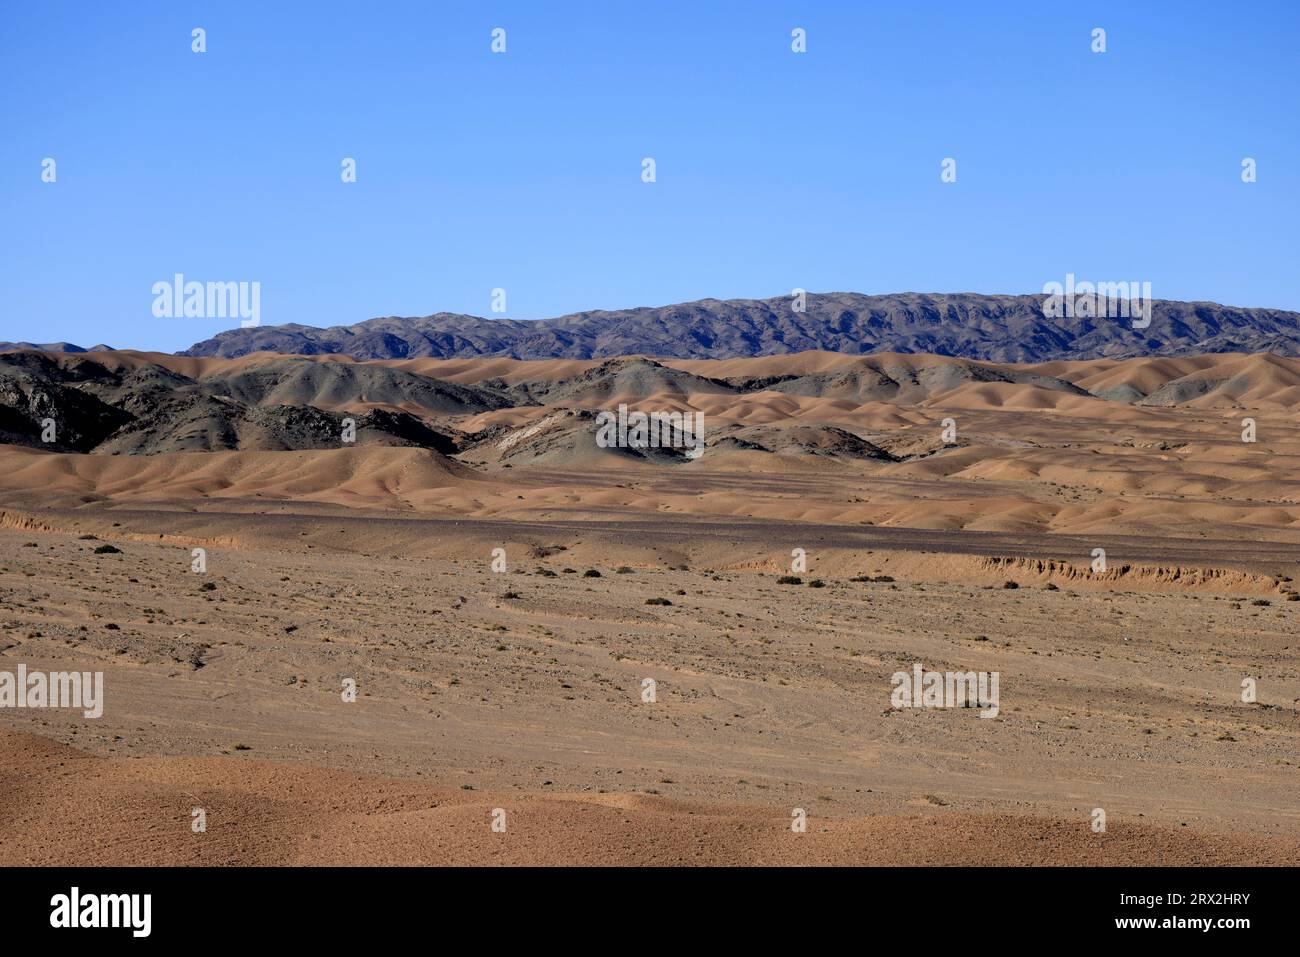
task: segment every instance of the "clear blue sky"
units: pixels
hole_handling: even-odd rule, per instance
[[[261,282],[263,322],[326,325],[447,310],[489,316],[491,289],[506,288],[510,317],[532,319],[589,309],[812,291],[1037,293],[1049,279],[1149,280],[1157,297],[1300,309],[1300,2],[976,3],[972,2],[505,3],[0,2],[0,340],[60,341],[176,351],[237,322],[153,317],[151,285],[181,271],[188,279]],[[1242,184],[1239,165],[1244,156],[1258,160],[1258,183]],[[791,28],[807,29],[808,53],[790,52]],[[491,29],[507,29],[507,54],[490,53]],[[342,158],[357,159],[358,183],[340,182]],[[957,159],[957,183],[940,183],[942,158]],[[190,30],[206,28],[208,52],[191,53]],[[1106,28],[1108,53],[1091,53],[1090,31]],[[57,183],[41,182],[42,158],[57,159]],[[658,182],[641,182],[641,159],[656,159]]]

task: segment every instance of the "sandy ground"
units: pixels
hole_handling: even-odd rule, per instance
[[[1055,821],[1039,816],[946,812],[842,817],[810,808],[807,831],[796,834],[780,810],[764,806],[690,802],[641,794],[469,792],[405,780],[231,758],[101,759],[25,734],[0,734],[0,754],[13,773],[0,785],[1,837],[5,865],[53,864],[75,866],[172,865],[536,865],[636,866],[719,865],[1028,865],[1048,863],[1116,866],[1154,860],[1183,865],[1233,864],[1282,865],[1295,862],[1296,842],[1121,822],[1096,835],[1077,821]],[[207,816],[202,834],[192,830],[193,808],[202,806]],[[493,820],[504,821],[504,830],[493,831]]]
[[[978,382],[925,405],[856,404],[794,396],[679,396],[719,421],[849,424],[903,461],[867,461],[729,450],[683,466],[600,460],[558,440],[530,464],[480,445],[453,459],[422,448],[77,456],[0,445],[0,668],[104,671],[107,703],[98,720],[69,709],[0,709],[0,863],[1294,864],[1300,857],[1300,600],[1290,600],[1300,576],[1300,440],[1292,391],[1260,357],[1244,357],[1234,404],[1151,408]],[[891,675],[919,661],[928,669],[1000,673],[1001,710],[891,708]],[[1051,374],[1106,388],[1200,369],[1194,360],[1054,365]],[[463,381],[537,373],[505,360],[440,365],[436,374]],[[794,361],[770,360],[673,364],[698,375],[769,375]],[[546,409],[494,411],[458,428],[525,427]],[[961,441],[948,448],[934,438],[945,416],[958,416]],[[798,548],[808,556],[799,584],[779,584]],[[1260,442],[1240,442],[1240,419],[1253,411]],[[206,810],[207,832],[190,830],[192,808]],[[206,573],[191,571],[192,548],[206,549]],[[1088,568],[1097,547],[1108,552],[1106,573]],[[790,830],[795,808],[807,812],[806,834]],[[1243,680],[1257,684],[1257,701],[1242,702]],[[1091,829],[1095,808],[1106,812],[1106,832]]]
[[[1137,863],[1287,863],[1299,847],[1296,603],[1268,575],[1243,569],[1204,579],[1138,564],[1117,580],[1091,580],[1071,566],[899,547],[847,548],[830,528],[757,525],[716,541],[682,518],[608,527],[383,518],[333,510],[290,516],[95,508],[40,514],[41,527],[0,530],[0,667],[104,670],[107,702],[101,719],[54,710],[0,710],[13,777],[5,796],[0,861],[386,862]],[[967,709],[891,710],[890,675],[919,661],[929,669],[999,671],[1002,708],[994,720]],[[791,547],[804,547],[821,588],[776,584]],[[209,836],[187,831],[191,807],[210,809]],[[787,836],[792,809],[808,811],[808,834]],[[208,549],[208,573],[191,572],[191,546]],[[1258,680],[1258,704],[1239,700],[1244,677]],[[492,834],[488,814],[505,809],[507,834]],[[1093,808],[1106,810],[1107,833],[1090,830]],[[507,572],[490,570],[495,547],[506,549]],[[346,678],[357,681],[357,701],[341,700]],[[656,701],[642,700],[644,679],[656,681]]]

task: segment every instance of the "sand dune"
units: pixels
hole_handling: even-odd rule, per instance
[[[425,449],[373,448],[301,452],[224,452],[163,454],[145,457],[65,455],[9,446],[0,450],[9,489],[39,493],[45,502],[98,499],[151,501],[220,498],[259,498],[392,505],[437,501],[439,489],[473,480],[472,470],[434,451]]]

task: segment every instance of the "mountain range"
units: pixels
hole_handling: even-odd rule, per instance
[[[589,311],[536,321],[442,313],[419,317],[381,317],[346,326],[317,327],[298,323],[230,329],[193,345],[179,355],[234,358],[262,351],[291,355],[345,355],[359,360],[493,356],[521,359],[564,358],[589,359],[633,355],[686,359],[717,359],[778,355],[817,350],[859,355],[877,353],[930,354],[1000,362],[1033,362],[1237,352],[1300,356],[1300,313],[1278,309],[1230,307],[1208,302],[1153,301],[1151,325],[1137,330],[1124,318],[1048,318],[1044,313],[1042,295],[828,293],[807,295],[804,310],[795,312],[791,297],[725,300],[709,299],[658,307]],[[71,353],[110,351],[105,344],[85,348],[69,343],[0,342],[0,351],[24,349]]]
[[[916,294],[873,295],[832,293],[807,295],[805,310],[796,313],[789,296],[758,300],[703,300],[660,307],[584,312],[534,322],[443,313],[417,318],[383,317],[351,325],[320,328],[298,324],[231,329],[191,346],[184,355],[233,358],[261,351],[305,355],[340,354],[363,360],[434,357],[601,358],[628,355],[697,359],[777,355],[817,350],[854,354],[885,352],[924,353],[1001,362],[1018,362],[1237,352],[1300,355],[1300,313],[1274,309],[1238,308],[1211,303],[1155,300],[1149,327],[1135,330],[1127,318],[1046,318],[1042,295]]]

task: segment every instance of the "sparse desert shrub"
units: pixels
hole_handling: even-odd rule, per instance
[[[782,575],[777,580],[777,584],[784,585],[798,585],[802,584],[802,580],[800,577],[791,575]]]
[[[826,587],[826,583],[823,580],[817,579],[808,582],[808,587],[813,588],[821,588]]]
[[[670,606],[673,604],[670,600],[660,597],[646,598],[645,605]]]
[[[100,545],[94,549],[94,554],[121,554],[120,549],[117,548],[111,545]]]
[[[1016,582],[1007,580],[1009,581],[1005,581],[1002,587],[1005,589],[1017,589],[1021,586]]]
[[[601,573],[595,569],[587,569],[583,574],[583,578],[598,578],[602,577]]]

